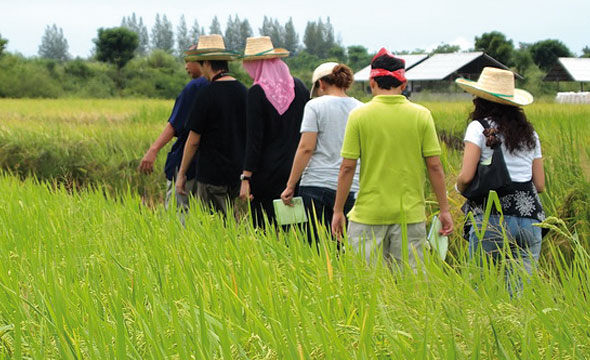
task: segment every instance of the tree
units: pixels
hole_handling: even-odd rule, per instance
[[[201,35],[206,33],[202,27],[200,28],[197,20],[195,20],[192,27],[190,31],[190,38],[191,44],[197,44],[200,36]]]
[[[316,55],[321,58],[326,58],[329,54],[330,50],[336,46],[340,46],[335,41],[334,32],[329,17],[327,23],[323,23],[321,18],[316,22],[308,22],[305,30],[303,42],[307,51],[311,54]]]
[[[557,61],[559,57],[568,57],[572,54],[565,44],[558,40],[550,39],[535,42],[530,48],[530,50],[533,60],[543,71],[548,72]]]
[[[134,57],[134,53],[137,48],[139,43],[137,34],[129,29],[122,27],[118,27],[120,28],[98,29],[98,38],[94,40],[96,47],[96,56],[99,61],[107,62],[115,65],[120,69],[124,67],[127,63],[130,60]]]
[[[64,36],[62,28],[58,28],[55,23],[51,26],[47,26],[44,34],[42,38],[41,44],[38,51],[40,57],[62,61],[68,60],[70,56],[68,52],[68,45],[67,41]]]
[[[235,21],[230,14],[227,22],[226,29],[224,37],[224,41],[226,49],[234,51],[240,51],[241,33],[241,22],[237,14],[235,17]]]
[[[152,49],[161,49],[169,53],[172,53],[174,48],[174,37],[173,28],[171,22],[168,20],[166,15],[163,15],[161,21],[159,14],[157,14],[155,23],[152,29]]]
[[[211,25],[210,26],[210,34],[222,34],[221,26],[217,17],[218,16],[215,16],[212,21]]]
[[[518,49],[513,52],[513,64],[518,74],[524,75],[527,71],[533,64],[533,59],[530,50],[531,44],[521,42]]]
[[[364,46],[356,45],[354,46],[350,46],[347,48],[348,58],[348,63],[353,70],[353,71],[357,71],[361,69],[370,64],[371,60],[371,56],[368,54],[368,50]]]
[[[123,17],[122,21],[121,26],[129,29],[136,33],[138,36],[139,45],[136,51],[138,55],[144,56],[147,55],[149,48],[149,37],[146,25],[144,25],[142,17],[139,17],[139,21],[138,21],[135,13],[132,13],[132,15],[127,17]]]
[[[299,36],[296,31],[291,17],[284,27],[284,41],[283,43],[285,48],[290,51],[291,55],[296,54],[299,48]]]
[[[9,40],[2,38],[1,33],[0,35],[0,56],[2,56],[4,52],[5,48],[6,50],[6,46]]]
[[[191,40],[189,36],[184,15],[181,15],[180,21],[178,26],[176,35],[177,43],[177,51],[179,56],[183,56],[184,51],[188,49],[192,45]]]
[[[582,56],[580,57],[589,58],[590,58],[590,47],[588,46],[587,46],[582,49]]]
[[[496,31],[491,32],[482,34],[480,37],[475,36],[475,50],[479,51],[483,51],[495,59],[508,66],[513,66],[513,58],[514,46],[512,40],[507,40],[503,33]]]
[[[241,22],[240,27],[241,37],[239,47],[239,51],[242,51],[245,47],[246,39],[253,36],[253,32],[249,22],[246,18]],[[237,14],[236,17],[237,19]]]
[[[458,45],[452,45],[445,43],[441,43],[435,48],[430,52],[430,55],[442,53],[455,53],[460,51],[460,46]]]
[[[259,31],[262,36],[270,36],[273,46],[283,48],[285,47],[284,42],[285,44],[285,30],[283,26],[279,23],[277,19],[268,18],[265,16],[263,20],[263,24]]]

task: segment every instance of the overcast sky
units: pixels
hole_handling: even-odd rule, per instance
[[[27,56],[36,55],[45,27],[54,23],[63,30],[69,45],[69,52],[74,56],[87,57],[90,53],[99,27],[112,27],[120,25],[122,17],[134,13],[142,17],[150,32],[157,13],[166,14],[176,30],[181,15],[184,13],[189,30],[195,18],[207,32],[212,19],[217,14],[223,29],[229,15],[238,14],[241,19],[248,19],[256,36],[264,15],[279,19],[282,24],[292,17],[302,42],[306,21],[330,17],[337,37],[346,46],[360,44],[375,52],[383,45],[391,50],[430,49],[441,43],[459,44],[464,49],[472,48],[474,37],[488,31],[497,30],[502,32],[517,45],[521,42],[532,42],[549,38],[562,40],[574,53],[579,54],[584,46],[590,46],[589,26],[590,0],[556,1],[539,0],[535,1],[499,0],[488,2],[468,0],[450,1],[441,0],[407,1],[378,0],[366,1],[305,0],[289,1],[233,0],[164,1],[141,0],[96,0],[92,1],[40,0],[0,0],[0,35],[9,40],[8,51],[21,53]]]

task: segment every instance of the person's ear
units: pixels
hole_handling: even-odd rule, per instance
[[[407,87],[407,82],[404,82],[401,86],[401,90],[404,91]]]

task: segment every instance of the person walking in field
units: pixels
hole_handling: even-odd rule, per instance
[[[304,107],[309,97],[309,92],[303,83],[291,75],[288,66],[280,58],[288,56],[289,52],[284,49],[274,48],[269,37],[247,38],[243,61],[243,66],[254,81],[253,86],[248,90],[247,121],[248,125],[245,160],[241,180],[240,197],[244,200],[250,200],[254,225],[263,228],[265,215],[272,224],[275,220],[273,200],[279,199],[289,176],[290,170],[300,137],[300,129]]]
[[[545,220],[545,214],[537,193],[544,192],[545,182],[541,145],[538,136],[522,109],[533,102],[533,96],[525,90],[516,89],[514,85],[514,74],[510,71],[489,67],[485,67],[477,82],[464,79],[456,79],[457,84],[467,92],[474,95],[474,107],[464,139],[465,145],[463,163],[455,188],[460,192],[465,193],[475,176],[478,164],[489,162],[494,152],[492,148],[499,145],[509,177],[507,185],[497,190],[502,209],[503,222],[500,221],[500,214],[494,213],[490,216],[486,231],[480,239],[472,224],[468,223],[469,252],[471,257],[484,255],[498,261],[506,253],[501,250],[511,249],[513,257],[519,261],[530,275],[540,256],[542,239],[542,229],[533,225]],[[475,218],[477,227],[481,228],[487,195],[468,199],[463,208],[465,213],[472,212]],[[483,124],[488,125],[488,129],[484,128]],[[505,238],[502,229],[506,231]]]
[[[343,158],[339,174],[332,226],[333,233],[342,236],[345,224],[344,206],[350,190],[358,160],[360,159],[360,185],[356,202],[348,215],[350,219],[347,232],[349,243],[354,250],[363,253],[368,262],[376,261],[376,256],[382,256],[391,266],[399,266],[406,255],[410,266],[415,269],[419,261],[423,260],[423,249],[426,241],[424,184],[425,180],[424,163],[440,207],[441,233],[446,236],[452,232],[453,225],[446,193],[443,169],[439,157],[441,151],[432,117],[429,110],[406,99],[402,93],[407,84],[404,61],[383,48],[371,61],[370,86],[374,97],[370,102],[352,111],[347,122],[341,154]]]
[[[196,198],[217,211],[227,214],[228,208],[238,196],[240,183],[239,177],[242,170],[246,135],[246,104],[247,88],[229,73],[228,61],[237,60],[237,55],[225,49],[225,45],[221,35],[200,36],[197,48],[191,54],[200,64],[203,74],[210,82],[197,97],[189,119],[188,129],[190,130],[184,151],[176,185],[176,191],[182,194],[186,194],[187,175],[195,154],[197,158],[196,177]]]
[[[149,174],[153,172],[154,165],[158,152],[165,146],[175,137],[177,138],[167,156],[164,170],[167,181],[165,203],[167,209],[173,195],[175,195],[177,206],[185,210],[188,208],[188,196],[185,194],[180,194],[174,190],[174,185],[181,162],[182,155],[189,131],[187,125],[189,115],[198,92],[208,84],[208,80],[202,76],[202,71],[200,66],[193,56],[188,54],[196,49],[197,45],[192,45],[185,53],[185,69],[192,79],[183,89],[176,99],[172,112],[164,129],[159,136],[146,152],[139,165],[139,169],[142,173]],[[186,187],[189,194],[194,194],[195,188],[195,171],[196,165],[193,161],[190,165],[187,171],[187,182]]]
[[[346,91],[354,81],[352,70],[348,66],[334,62],[320,64],[315,70],[312,77],[313,84],[311,94],[314,98],[306,104],[301,129],[301,137],[293,163],[292,169],[281,198],[286,205],[290,205],[300,178],[299,194],[302,198],[311,220],[316,213],[318,222],[326,226],[330,229],[337,186],[339,169],[342,161],[340,155],[345,129],[349,114],[354,109],[362,105],[360,101],[347,95]],[[354,203],[354,196],[358,189],[358,179],[359,175],[357,170],[354,176],[351,191],[346,200],[344,208],[345,214],[350,211]],[[312,221],[313,233],[317,236],[316,222]]]

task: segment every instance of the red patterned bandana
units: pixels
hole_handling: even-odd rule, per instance
[[[390,71],[385,69],[372,69],[370,73],[370,78],[372,79],[376,77],[389,76],[395,78],[403,83],[407,82],[405,75],[405,70],[406,69],[402,68],[394,71]],[[373,63],[377,58],[383,56],[387,56],[391,58],[396,58],[392,53],[384,48],[380,48],[382,49],[376,54],[372,60]],[[405,61],[400,58],[397,59],[401,60],[405,68]]]

